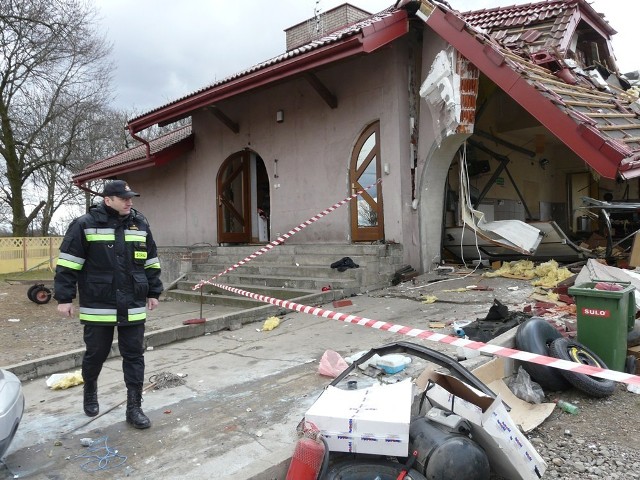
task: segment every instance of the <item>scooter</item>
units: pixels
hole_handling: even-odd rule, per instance
[[[434,478],[441,480],[489,480],[490,468],[488,457],[480,445],[470,438],[471,426],[466,420],[452,413],[433,407],[423,414],[418,415],[411,420],[409,435],[409,456],[401,458],[386,458],[382,456],[346,453],[329,451],[326,441],[319,434],[315,439],[307,436],[300,439],[292,457],[287,479],[308,480],[423,480]],[[368,351],[357,359],[329,384],[339,388],[345,378],[376,355],[406,354],[418,357],[448,369],[452,375],[492,398],[496,399],[496,394],[474,375],[454,359],[442,353],[424,346],[407,342],[397,342]],[[423,413],[425,397],[423,396],[416,410]]]

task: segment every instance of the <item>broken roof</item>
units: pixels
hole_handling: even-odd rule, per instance
[[[491,37],[506,46],[525,44],[535,49],[556,50],[562,53],[566,53],[568,41],[576,27],[578,18],[584,21],[605,37],[618,33],[588,3],[577,0],[546,0],[548,1],[502,7],[497,7],[466,12],[462,14],[466,20],[477,28],[489,32]]]
[[[583,0],[539,2],[538,5],[549,7],[538,12],[534,4],[507,8],[506,14],[497,9],[469,13],[470,18],[477,18],[480,23],[495,30],[482,29],[471,23],[466,16],[441,5],[422,0],[416,15],[434,30],[597,172],[606,178],[615,178],[619,175],[627,179],[640,176],[640,120],[635,112],[640,109],[637,98],[621,89],[596,80],[592,75],[564,59],[551,49],[537,50],[510,48],[497,38],[501,28],[547,21],[555,16],[554,24],[564,22],[566,12],[552,8],[562,3],[572,11],[571,29],[576,30],[579,20],[589,17],[604,31],[606,22]],[[570,30],[564,35],[572,35]]]
[[[434,30],[603,177],[615,178],[619,175],[627,179],[640,176],[640,120],[636,113],[640,108],[637,98],[616,87],[594,81],[593,75],[567,63],[559,54],[569,35],[583,19],[607,39],[616,31],[584,0],[553,0],[511,7],[487,9],[463,14],[428,0],[400,0],[395,6],[322,38],[273,58],[148,112],[129,121],[129,131],[134,134],[155,124],[165,125],[191,115],[195,110],[213,105],[221,100],[299,75],[312,72],[316,68],[356,55],[368,53],[408,33],[408,18],[414,14]],[[100,177],[85,170],[76,175],[87,180]]]

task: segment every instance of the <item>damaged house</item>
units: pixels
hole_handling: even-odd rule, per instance
[[[145,194],[135,203],[150,219],[169,218],[171,222],[152,222],[157,243],[162,247],[225,246],[265,244],[351,194],[366,188],[355,199],[287,240],[287,245],[330,245],[377,244],[400,249],[400,261],[424,272],[433,270],[445,260],[495,257],[578,258],[584,253],[579,244],[601,228],[598,215],[585,209],[583,198],[638,202],[640,167],[640,103],[629,78],[619,73],[610,41],[616,30],[585,0],[555,0],[461,13],[436,0],[401,0],[375,15],[347,4],[325,12],[320,18],[303,22],[286,30],[286,52],[130,120],[126,128],[141,145],[91,164],[73,177],[75,185],[88,190],[96,179],[123,178]],[[615,237],[622,238],[640,228],[640,220],[627,211],[610,218]],[[151,140],[144,132],[157,125],[166,127],[187,119],[190,123]],[[309,28],[317,20],[323,28]]]

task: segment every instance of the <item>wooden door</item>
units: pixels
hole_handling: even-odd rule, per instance
[[[380,131],[379,122],[374,122],[364,130],[355,146],[351,156],[350,173],[350,185],[353,193],[375,183],[381,177]],[[376,185],[362,193],[355,199],[350,202],[351,231],[353,242],[384,240],[383,204],[381,183]]]
[[[251,239],[250,188],[249,177],[250,151],[243,151],[230,156],[222,165],[218,173],[217,182],[217,209],[218,243],[250,243]]]

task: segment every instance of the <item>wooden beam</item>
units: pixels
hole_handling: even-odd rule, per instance
[[[338,104],[336,96],[332,94],[326,86],[312,73],[305,73],[304,77],[308,82],[321,97],[327,103],[329,107],[333,109],[337,108]]]
[[[239,125],[222,112],[218,107],[214,106],[210,106],[206,109],[235,134],[239,133]]]

